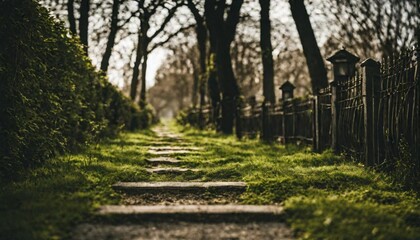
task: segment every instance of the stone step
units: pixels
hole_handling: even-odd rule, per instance
[[[158,205],[105,205],[100,208],[98,212],[98,216],[104,216],[113,220],[120,219],[126,219],[144,221],[151,221],[155,220],[162,221],[170,221],[174,220],[189,221],[219,222],[244,221],[281,221],[284,214],[284,210],[281,206],[273,205],[265,205],[261,206],[255,205],[176,205],[172,206]]]
[[[200,170],[196,169],[192,169],[184,168],[175,167],[167,168],[162,167],[158,168],[150,168],[145,170],[150,173],[162,174],[177,173],[193,172],[197,172]]]
[[[175,158],[167,157],[159,157],[155,158],[152,158],[144,160],[148,163],[155,165],[164,164],[168,164],[173,165],[181,163],[181,161]]]
[[[134,193],[157,192],[194,192],[198,193],[208,191],[245,191],[247,186],[245,182],[119,182],[111,186],[116,190],[123,191],[127,193]]]
[[[187,154],[192,152],[188,150],[168,150],[160,151],[152,150],[148,150],[148,153],[153,155],[162,156],[166,156],[178,154]]]
[[[152,146],[154,147],[150,147],[149,150],[154,151],[180,151],[184,150],[189,151],[194,151],[203,150],[203,149],[198,147],[178,146]]]

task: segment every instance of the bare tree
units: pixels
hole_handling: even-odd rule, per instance
[[[168,33],[165,28],[174,16],[178,8],[183,5],[183,1],[176,1],[162,0],[145,2],[145,0],[139,0],[138,4],[140,20],[140,28],[138,34],[138,42],[136,58],[132,77],[130,95],[132,99],[135,99],[138,85],[139,71],[140,61],[141,63],[141,87],[139,104],[143,109],[146,104],[146,80],[147,62],[149,54],[158,47],[162,46],[179,33],[191,27],[191,26],[180,27],[175,31]],[[162,14],[162,11],[166,11],[166,16],[163,17],[163,21],[159,23],[159,25],[154,32],[150,32],[152,26],[150,26],[152,17],[158,14]],[[153,44],[151,44],[153,40],[157,38],[162,33],[166,33],[166,38]]]
[[[420,17],[418,6],[419,1],[407,0],[392,0],[388,1],[378,0],[338,0],[330,3],[327,9],[330,9],[325,13],[332,15],[338,26],[339,31],[337,31],[337,40],[351,48],[360,56],[365,57],[375,57],[390,56],[408,47],[416,42],[416,29],[420,24]]]

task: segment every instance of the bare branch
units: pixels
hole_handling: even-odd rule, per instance
[[[175,32],[169,35],[168,36],[166,39],[153,45],[151,49],[147,52],[150,53],[157,48],[162,46],[167,43],[174,37],[178,35],[178,34],[187,30],[195,26],[195,24],[191,24],[191,25],[184,27],[183,27],[179,29]]]

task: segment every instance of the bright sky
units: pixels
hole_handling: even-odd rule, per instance
[[[148,61],[148,66],[146,74],[146,87],[148,88],[152,87],[155,83],[155,77],[158,69],[163,62],[167,54],[165,50],[161,48],[158,48],[150,54]]]

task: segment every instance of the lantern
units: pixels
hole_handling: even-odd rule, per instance
[[[289,99],[293,99],[293,94],[295,87],[293,84],[288,81],[286,81],[280,88],[280,89],[282,92],[282,100],[285,101]]]
[[[338,51],[331,56],[327,60],[333,64],[334,77],[335,79],[353,77],[355,74],[356,67],[356,63],[360,60],[360,58],[349,52],[343,48],[343,49]]]

